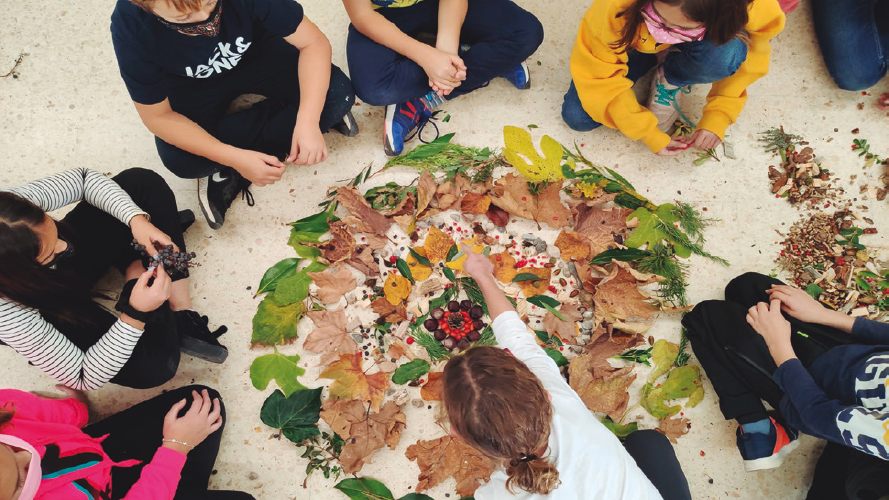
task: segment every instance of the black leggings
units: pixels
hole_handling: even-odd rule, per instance
[[[671,444],[666,436],[655,430],[650,429],[633,432],[625,440],[624,447],[633,458],[638,466],[659,492],[664,500],[692,500],[688,484]]]
[[[756,273],[747,273],[732,280],[725,288],[725,301],[712,300],[699,303],[682,321],[695,354],[710,379],[719,398],[720,407],[725,418],[737,420],[740,425],[769,417],[761,400],[766,401],[777,410],[784,393],[771,377],[777,368],[762,337],[752,329],[746,321],[747,310],[757,303],[770,301],[766,290],[774,284],[785,284],[778,280]],[[889,493],[889,462],[835,443],[828,443],[816,467],[815,478],[808,494],[807,500],[875,500]],[[803,322],[784,314],[791,324],[793,349],[803,365],[807,367],[822,354],[837,346],[852,343],[850,336],[843,332],[826,326]],[[802,331],[806,336],[796,334]]]
[[[73,255],[59,263],[59,268],[78,274],[92,287],[112,266],[124,272],[129,265],[141,257],[130,245],[133,238],[130,228],[114,217],[83,200],[61,220],[60,231],[68,240],[74,250]],[[156,387],[169,381],[177,372],[180,359],[179,341],[175,318],[167,303],[159,308],[155,320],[148,323],[130,358],[111,382],[123,386],[140,389]],[[174,194],[163,179],[154,171],[132,167],[113,178],[141,209],[149,214],[152,224],[169,236],[181,250],[186,251]],[[58,329],[80,349],[87,350],[97,342],[119,318],[113,314],[99,307],[82,313],[92,320],[93,325],[76,327],[66,324],[54,324]]]
[[[138,460],[143,463],[132,467],[113,467],[111,500],[121,500],[139,479],[143,467],[149,463],[162,443],[164,418],[174,404],[183,399],[189,402],[179,415],[185,414],[193,400],[191,392],[207,389],[211,398],[220,398],[218,392],[203,386],[190,386],[167,392],[84,428],[84,432],[95,439],[106,435],[101,447],[113,461]],[[184,465],[174,500],[253,500],[252,496],[244,492],[228,491],[211,491],[207,489],[217,456],[225,423],[225,410],[223,405],[223,425],[190,452]]]

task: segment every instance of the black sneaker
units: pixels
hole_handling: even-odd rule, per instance
[[[180,224],[181,231],[184,233],[192,226],[196,219],[195,215],[193,211],[189,209],[185,209],[178,212],[178,216]]]
[[[253,198],[248,188],[250,183],[233,169],[227,168],[210,176],[198,179],[198,194],[200,206],[209,226],[213,229],[219,229],[223,225],[226,212],[236,197],[242,193],[249,206],[253,206]]]
[[[351,111],[349,111],[343,118],[343,119],[332,127],[336,131],[347,137],[353,137],[358,135],[359,131],[358,125]]]
[[[227,331],[227,327],[223,326],[211,332],[208,327],[208,317],[191,310],[174,311],[174,316],[176,320],[180,342],[180,350],[184,353],[214,363],[223,363],[229,354],[227,348],[219,343],[217,339]]]

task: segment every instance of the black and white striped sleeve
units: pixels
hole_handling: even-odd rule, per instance
[[[45,320],[36,309],[25,307],[13,302],[0,299],[0,339],[45,372],[69,387],[81,390],[93,390],[102,386],[117,374],[130,357],[143,332],[119,320],[101,337],[99,341],[86,351],[81,350],[53,326]]]
[[[128,225],[131,219],[137,215],[149,215],[136,205],[130,196],[114,181],[101,173],[85,168],[75,168],[7,190],[31,201],[46,211],[52,211],[83,200],[106,212]]]

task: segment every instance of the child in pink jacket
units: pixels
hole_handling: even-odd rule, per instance
[[[253,500],[249,494],[229,491],[209,491],[207,487],[217,454],[225,418],[223,406],[217,392],[202,386],[190,386],[165,393],[89,426],[88,409],[82,392],[60,387],[70,396],[64,399],[51,399],[12,389],[0,390],[0,500],[186,500]]]

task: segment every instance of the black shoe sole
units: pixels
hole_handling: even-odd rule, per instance
[[[227,348],[221,345],[215,345],[192,337],[184,336],[180,336],[180,351],[191,356],[213,363],[220,364],[227,360],[228,352]]]
[[[221,222],[217,222],[217,218],[212,213],[208,213],[209,207],[209,200],[206,193],[208,187],[201,185],[202,181],[207,183],[212,182],[208,177],[203,179],[198,179],[198,189],[199,205],[207,223],[211,229],[217,230],[222,227],[223,223]]]
[[[196,220],[196,217],[193,211],[189,209],[178,211],[178,213],[181,231],[184,233],[193,225]]]
[[[359,128],[350,110],[339,123],[335,124],[332,128],[341,134],[347,137],[356,137],[359,133]]]

